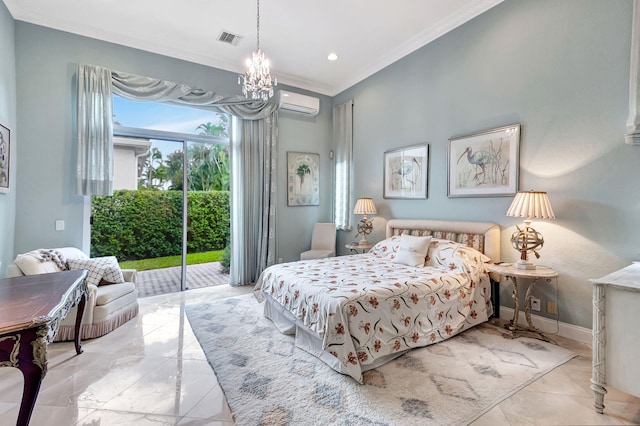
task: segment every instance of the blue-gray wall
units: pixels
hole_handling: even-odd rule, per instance
[[[18,80],[18,126],[21,132],[22,147],[18,170],[19,191],[17,201],[15,254],[41,247],[82,246],[84,197],[75,195],[76,140],[75,135],[75,74],[78,63],[99,65],[117,70],[185,83],[226,94],[240,93],[236,74],[192,63],[21,22],[16,22],[16,43]],[[286,114],[281,115],[278,161],[280,165],[278,183],[282,190],[278,196],[278,229],[285,229],[283,234],[297,236],[290,240],[278,240],[278,256],[286,260],[294,260],[309,246],[312,224],[316,221],[328,221],[331,217],[331,181],[323,181],[321,188],[321,207],[290,208],[286,207],[286,150],[321,153],[321,176],[331,176],[332,168],[328,155],[330,145],[331,113],[331,99],[320,95],[321,114],[312,119]],[[66,221],[65,231],[55,231],[54,223],[58,218]]]
[[[503,260],[514,261],[519,257],[508,241],[520,219],[504,217],[512,197],[472,198],[447,198],[447,145],[451,137],[515,123],[522,124],[520,159],[520,189],[547,191],[558,219],[532,223],[546,239],[538,262],[558,270],[560,321],[591,328],[591,288],[587,280],[605,275],[640,258],[640,238],[638,189],[640,185],[640,148],[626,145],[623,140],[628,109],[629,63],[632,1],[570,0],[522,0],[504,2],[335,97],[334,104],[354,99],[355,197],[372,196],[384,218],[431,218],[498,222],[503,228]],[[384,150],[427,142],[431,148],[429,195],[427,200],[384,200],[382,194]],[[544,300],[556,298],[555,285],[537,284],[536,295]],[[502,293],[504,304],[512,306],[510,288],[504,285]],[[341,244],[353,239],[353,235],[340,233]],[[384,220],[378,219],[378,232],[383,233]]]
[[[10,193],[0,193],[0,276],[3,276],[7,266],[13,259],[14,226],[16,209],[16,166],[18,150],[18,134],[16,126],[16,93],[15,30],[14,21],[3,3],[0,1],[0,58],[2,58],[2,66],[0,66],[0,119],[12,129],[11,138]]]
[[[382,239],[385,218],[431,218],[492,221],[503,226],[503,260],[512,261],[518,257],[507,240],[520,220],[503,216],[512,198],[451,198],[446,197],[447,142],[450,137],[514,123],[521,123],[520,188],[548,191],[558,219],[533,223],[546,239],[540,262],[560,271],[558,296],[554,285],[538,284],[536,294],[544,300],[557,298],[562,322],[591,327],[591,287],[586,280],[609,273],[640,257],[637,190],[640,183],[640,149],[623,144],[628,107],[629,58],[632,0],[518,0],[503,3],[331,99],[320,95],[322,112],[314,121],[282,115],[279,146],[278,257],[293,261],[308,245],[312,223],[331,219],[332,163],[327,157],[331,146],[331,105],[354,99],[355,197],[373,196],[379,210],[373,239]],[[40,246],[81,245],[83,200],[73,194],[75,152],[73,79],[77,63],[88,63],[195,85],[225,93],[237,93],[236,75],[219,70],[19,22],[14,24],[4,8],[0,8],[0,53],[12,59],[15,42],[19,142],[17,188],[10,196],[0,196],[0,213],[10,215],[17,211],[13,254],[2,253],[3,264],[18,253]],[[389,149],[429,142],[431,149],[428,200],[385,200],[382,196],[383,153]],[[321,205],[317,207],[286,207],[286,150],[321,153]],[[8,95],[0,91],[0,115],[15,115],[14,72],[0,69],[0,88],[8,87]],[[0,220],[2,244],[13,237],[13,231]],[[339,232],[340,247],[354,238],[355,232]],[[54,232],[55,219],[67,220],[66,232]],[[505,285],[502,299],[510,305]],[[11,200],[17,191],[15,210]]]

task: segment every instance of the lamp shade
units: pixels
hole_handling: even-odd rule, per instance
[[[353,212],[353,214],[361,214],[365,215],[370,214],[377,214],[376,208],[372,198],[359,198],[356,202]]]
[[[532,218],[545,219],[551,219],[555,218],[551,205],[546,192],[534,191],[522,191],[517,193],[506,213],[506,216]]]

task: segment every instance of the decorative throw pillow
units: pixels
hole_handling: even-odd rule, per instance
[[[424,266],[426,257],[432,237],[427,237],[413,236],[405,234],[400,235],[400,244],[397,255],[393,260],[394,262],[404,264],[409,266],[422,267]]]
[[[59,272],[62,270],[52,261],[46,261],[35,251],[18,255],[14,261],[14,262],[22,272],[25,275],[31,275],[48,273]]]
[[[104,256],[106,257],[101,257],[86,259],[76,258],[78,259],[66,259],[70,269],[85,269],[89,271],[86,279],[87,284],[92,284],[96,286],[124,282],[124,278],[116,258],[115,256]]]

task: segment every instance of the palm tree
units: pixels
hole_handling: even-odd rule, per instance
[[[163,155],[158,148],[153,148],[147,155],[144,162],[140,179],[139,180],[139,187],[149,189],[162,189],[168,178],[167,170],[163,163]]]
[[[228,137],[228,124],[229,116],[221,114],[217,116],[218,120],[217,125],[209,122],[199,125],[195,130],[201,132],[197,134],[201,134],[219,137]]]

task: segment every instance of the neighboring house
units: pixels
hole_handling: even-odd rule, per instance
[[[137,190],[142,165],[144,158],[148,153],[151,145],[151,141],[147,139],[123,137],[114,136],[113,140],[114,144],[114,150],[113,154],[114,158],[114,190],[122,189]]]

